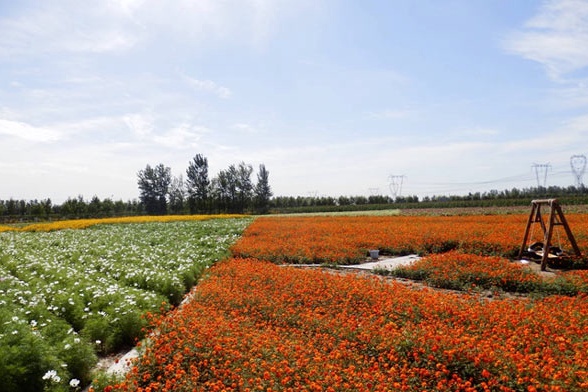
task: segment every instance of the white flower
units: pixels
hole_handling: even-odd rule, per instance
[[[80,380],[73,378],[75,379],[70,380],[69,385],[71,386],[69,387],[75,388],[79,386],[80,382]]]
[[[45,375],[41,378],[44,380],[50,379],[51,378],[55,375],[57,375],[56,371],[54,370],[50,370],[45,373]]]
[[[52,381],[56,383],[60,382],[61,380],[60,376],[58,376],[56,371],[54,370],[48,370],[42,378],[44,380],[48,380]]]

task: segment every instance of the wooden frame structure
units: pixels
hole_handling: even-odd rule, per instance
[[[529,237],[529,232],[532,224],[536,223],[540,223],[544,235],[543,248],[543,252],[541,262],[541,270],[544,271],[546,270],[549,253],[554,226],[560,225],[564,227],[565,231],[574,251],[576,256],[580,257],[581,253],[557,199],[543,199],[541,200],[534,200],[531,202],[532,206],[519,255],[519,260],[523,256]],[[541,215],[541,207],[547,204],[550,208],[550,212],[548,224],[546,225]]]

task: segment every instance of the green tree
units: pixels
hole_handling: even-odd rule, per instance
[[[80,194],[77,198],[69,198],[61,205],[60,210],[60,214],[65,217],[80,217],[84,216],[87,212],[87,205],[84,199]]]
[[[102,203],[100,199],[95,195],[94,195],[91,200],[89,204],[87,206],[87,210],[88,214],[92,217],[96,217],[101,216]]]
[[[236,184],[237,207],[237,211],[241,213],[245,212],[245,211],[250,204],[252,198],[254,186],[251,177],[253,170],[252,166],[249,164],[245,164],[245,162],[241,162],[235,170],[236,176],[235,180]]]
[[[232,180],[230,170],[221,170],[215,178],[211,182],[211,191],[215,208],[217,212],[227,212],[231,207],[234,197],[235,192],[234,189],[234,183]]]
[[[186,181],[186,188],[188,196],[188,202],[191,213],[204,210],[209,198],[209,190],[210,182],[208,176],[208,162],[207,158],[200,154],[197,154],[190,163],[186,171],[187,176]]]
[[[269,184],[269,172],[266,168],[264,164],[260,164],[259,168],[259,172],[257,174],[257,182],[254,189],[254,204],[256,209],[258,213],[267,213],[269,209],[270,200],[273,194],[271,188]]]
[[[238,165],[231,164],[227,170],[221,170],[217,176],[211,182],[211,192],[213,196],[216,209],[221,212],[243,213],[251,202],[253,191],[253,184],[251,180],[252,166],[242,162]]]
[[[181,175],[172,179],[169,190],[169,208],[171,213],[176,214],[182,213],[184,210],[185,196],[184,183],[182,175]]]
[[[152,215],[163,215],[167,213],[167,198],[172,178],[171,172],[171,168],[167,167],[162,164],[157,165],[153,168],[148,164],[145,169],[138,171],[138,184],[140,192],[140,199],[145,208],[146,213]]]

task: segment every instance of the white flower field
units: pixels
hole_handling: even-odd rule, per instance
[[[96,363],[98,355],[105,355],[135,344],[144,334],[143,328],[147,326],[146,313],[158,313],[178,304],[209,266],[227,256],[229,247],[252,220],[243,218],[182,222],[100,225],[81,230],[64,230],[48,232],[31,232],[9,231],[0,233],[0,383],[5,391],[66,391],[77,390],[90,382],[91,370]],[[22,380],[27,380],[27,385],[22,385]]]

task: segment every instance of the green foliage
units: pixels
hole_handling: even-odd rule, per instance
[[[195,213],[199,211],[205,211],[207,202],[209,195],[209,189],[210,181],[208,177],[208,159],[201,154],[197,154],[189,164],[185,174],[187,174],[186,187],[188,195],[188,201],[190,212]]]
[[[138,184],[140,192],[140,199],[145,207],[147,214],[158,215],[165,215],[167,212],[167,198],[170,185],[172,181],[171,168],[167,167],[162,164],[159,164],[152,168],[149,164],[142,170],[138,171]]]
[[[106,387],[117,384],[121,381],[122,377],[116,374],[109,374],[103,371],[96,373],[93,378],[91,386],[96,391],[104,391]]]
[[[254,202],[255,208],[257,213],[263,214],[268,212],[269,208],[270,201],[272,194],[271,188],[269,184],[269,172],[262,163],[259,167],[259,171],[257,175],[257,182],[254,189]]]
[[[97,354],[108,354],[133,345],[145,336],[146,313],[158,313],[180,303],[185,293],[194,285],[209,266],[226,256],[229,248],[251,219],[220,219],[202,221],[95,226],[85,230],[68,230],[49,232],[0,232],[0,391],[71,391],[69,382],[79,382],[82,387],[91,381],[91,370],[97,360]]]

